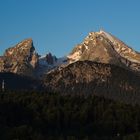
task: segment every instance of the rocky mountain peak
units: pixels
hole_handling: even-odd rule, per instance
[[[32,39],[27,39],[25,40],[24,40],[13,47],[8,48],[8,49],[5,51],[4,56],[8,56],[8,57],[12,56],[12,57],[21,55],[22,56],[27,56],[27,57],[31,55],[29,54],[35,52],[35,48],[34,48]]]
[[[50,53],[46,54],[46,61],[49,65],[53,65],[57,60],[56,56],[54,56],[49,52]]]
[[[19,74],[30,75],[31,75],[33,71],[36,67],[38,64],[38,54],[37,54],[33,45],[33,43],[32,39],[27,39],[25,40],[24,40],[13,47],[7,49],[2,57],[1,56],[0,62],[1,66],[0,64],[0,71],[3,72],[11,72]]]
[[[81,44],[77,45],[72,51],[68,57],[70,59],[70,63],[73,62],[80,60],[88,60],[100,62],[105,63],[113,63],[113,61],[117,61],[114,58],[115,52],[113,50],[112,46],[109,41],[104,37],[106,36],[103,36],[103,31],[98,31],[100,32],[90,32],[88,35]],[[119,62],[114,62],[117,63]]]
[[[72,63],[80,60],[81,61],[87,60],[94,61],[102,63],[110,64],[114,64],[118,66],[124,67],[135,71],[140,71],[140,53],[139,53],[135,51],[123,42],[114,36],[102,30],[98,31],[100,32],[90,32],[86,38],[84,39],[82,43],[77,45],[68,56],[69,62]]]
[[[9,56],[7,57],[16,55],[16,53],[19,53],[19,55],[28,55],[28,51],[29,53],[31,49],[33,51],[34,50],[33,43],[32,39],[27,39],[19,43],[15,46],[7,49],[4,54],[4,56]]]

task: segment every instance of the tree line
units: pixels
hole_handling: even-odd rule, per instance
[[[10,91],[0,95],[0,140],[94,140],[133,140],[140,139],[140,106],[136,104],[134,105],[126,104],[122,102],[110,100],[103,97],[99,97],[94,95],[87,95],[75,94],[77,95],[70,94],[64,95],[59,93],[33,92],[18,92]]]

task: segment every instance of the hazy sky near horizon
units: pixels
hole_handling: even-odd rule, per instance
[[[59,57],[68,54],[76,44],[81,43],[83,39],[87,36],[89,32],[94,31],[99,31],[101,27],[106,31],[111,33],[122,40],[137,51],[140,51],[140,0],[0,0],[0,55],[2,55],[5,49],[15,45],[19,42],[27,38],[32,38],[34,42],[34,46],[39,54],[44,54],[48,52],[52,52],[54,54]]]

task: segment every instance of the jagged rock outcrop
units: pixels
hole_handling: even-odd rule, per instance
[[[68,57],[68,58],[71,64],[72,63],[81,60],[83,61],[86,60],[94,61],[102,63],[113,64],[129,69],[134,70],[132,71],[140,72],[140,53],[139,53],[135,51],[131,48],[126,45],[126,44],[115,37],[109,33],[106,32],[102,30],[99,32],[92,32],[85,38],[83,42],[75,47]]]
[[[54,55],[53,57],[51,53],[47,53],[49,54],[46,54],[46,62],[50,65],[54,65],[52,64],[56,63],[57,59]]]
[[[30,76],[34,75],[33,74],[34,69],[37,67],[38,63],[38,55],[35,51],[35,48],[34,48],[32,39],[27,39],[19,43],[15,46],[7,49],[2,57],[0,57],[0,72],[10,72],[14,73],[19,74]]]
[[[39,60],[39,66],[38,66],[36,71],[35,73],[36,77],[40,78],[39,79],[43,77],[43,75],[47,73],[53,69],[54,69],[61,66],[61,67],[66,65],[67,63],[68,65],[67,57],[64,57],[58,58],[54,55],[50,54],[52,53],[48,53],[45,55],[40,57]]]

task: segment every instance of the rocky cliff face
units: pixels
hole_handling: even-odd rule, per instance
[[[28,76],[32,76],[33,74],[34,69],[37,67],[38,63],[38,55],[35,51],[35,48],[34,48],[32,39],[26,39],[15,46],[7,49],[2,57],[0,57],[0,72],[10,72],[18,74],[26,75]]]
[[[140,76],[137,75],[131,71],[122,68],[114,65],[100,63],[89,61],[78,61],[76,62],[71,64],[66,67],[62,68],[59,68],[50,72],[44,76],[44,81],[46,88],[47,91],[56,92],[66,94],[95,94],[99,96],[105,96],[109,98],[122,99],[132,101],[135,98],[135,101],[139,102],[140,98],[140,86],[139,88],[140,82]],[[133,99],[132,98],[133,95]]]
[[[118,39],[112,35],[106,32],[101,30],[100,32],[92,32],[85,38],[83,42],[75,47],[68,57],[71,63],[81,60],[83,61],[86,60],[94,61],[102,63],[113,64],[129,69],[134,70],[132,71],[140,72],[140,53],[139,53],[135,51],[131,48],[129,47],[123,42]]]

